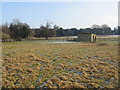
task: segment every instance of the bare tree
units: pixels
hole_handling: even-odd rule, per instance
[[[48,37],[52,37],[56,35],[56,34],[55,30],[51,28],[51,26],[52,22],[48,22],[48,20],[45,26],[41,25],[40,28],[42,37],[43,37],[47,38],[45,39],[48,40]]]
[[[1,27],[2,31],[1,35],[2,37],[2,41],[7,41],[5,40],[12,38],[10,36],[10,32],[8,24],[6,23],[7,24],[3,24]]]

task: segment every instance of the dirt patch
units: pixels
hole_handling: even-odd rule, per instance
[[[97,44],[97,46],[108,46],[108,44],[104,43],[101,43]]]

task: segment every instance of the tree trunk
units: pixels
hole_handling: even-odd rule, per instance
[[[48,36],[46,36],[46,40],[48,40]]]

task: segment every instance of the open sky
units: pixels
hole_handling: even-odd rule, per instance
[[[111,28],[117,27],[118,23],[118,3],[116,2],[2,2],[2,23],[8,22],[8,23],[12,22],[13,19],[18,19],[22,22],[24,22],[30,25],[30,27],[34,28],[38,27],[37,28],[42,24],[45,25],[47,20],[52,22],[57,25],[64,28],[73,28],[73,27],[78,29],[82,28],[91,27],[91,25],[96,24],[100,25],[104,24],[108,24]]]

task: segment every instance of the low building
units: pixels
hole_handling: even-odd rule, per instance
[[[83,32],[79,32],[77,36],[76,42],[77,41],[88,41],[95,42],[96,40],[96,34],[94,34]]]

